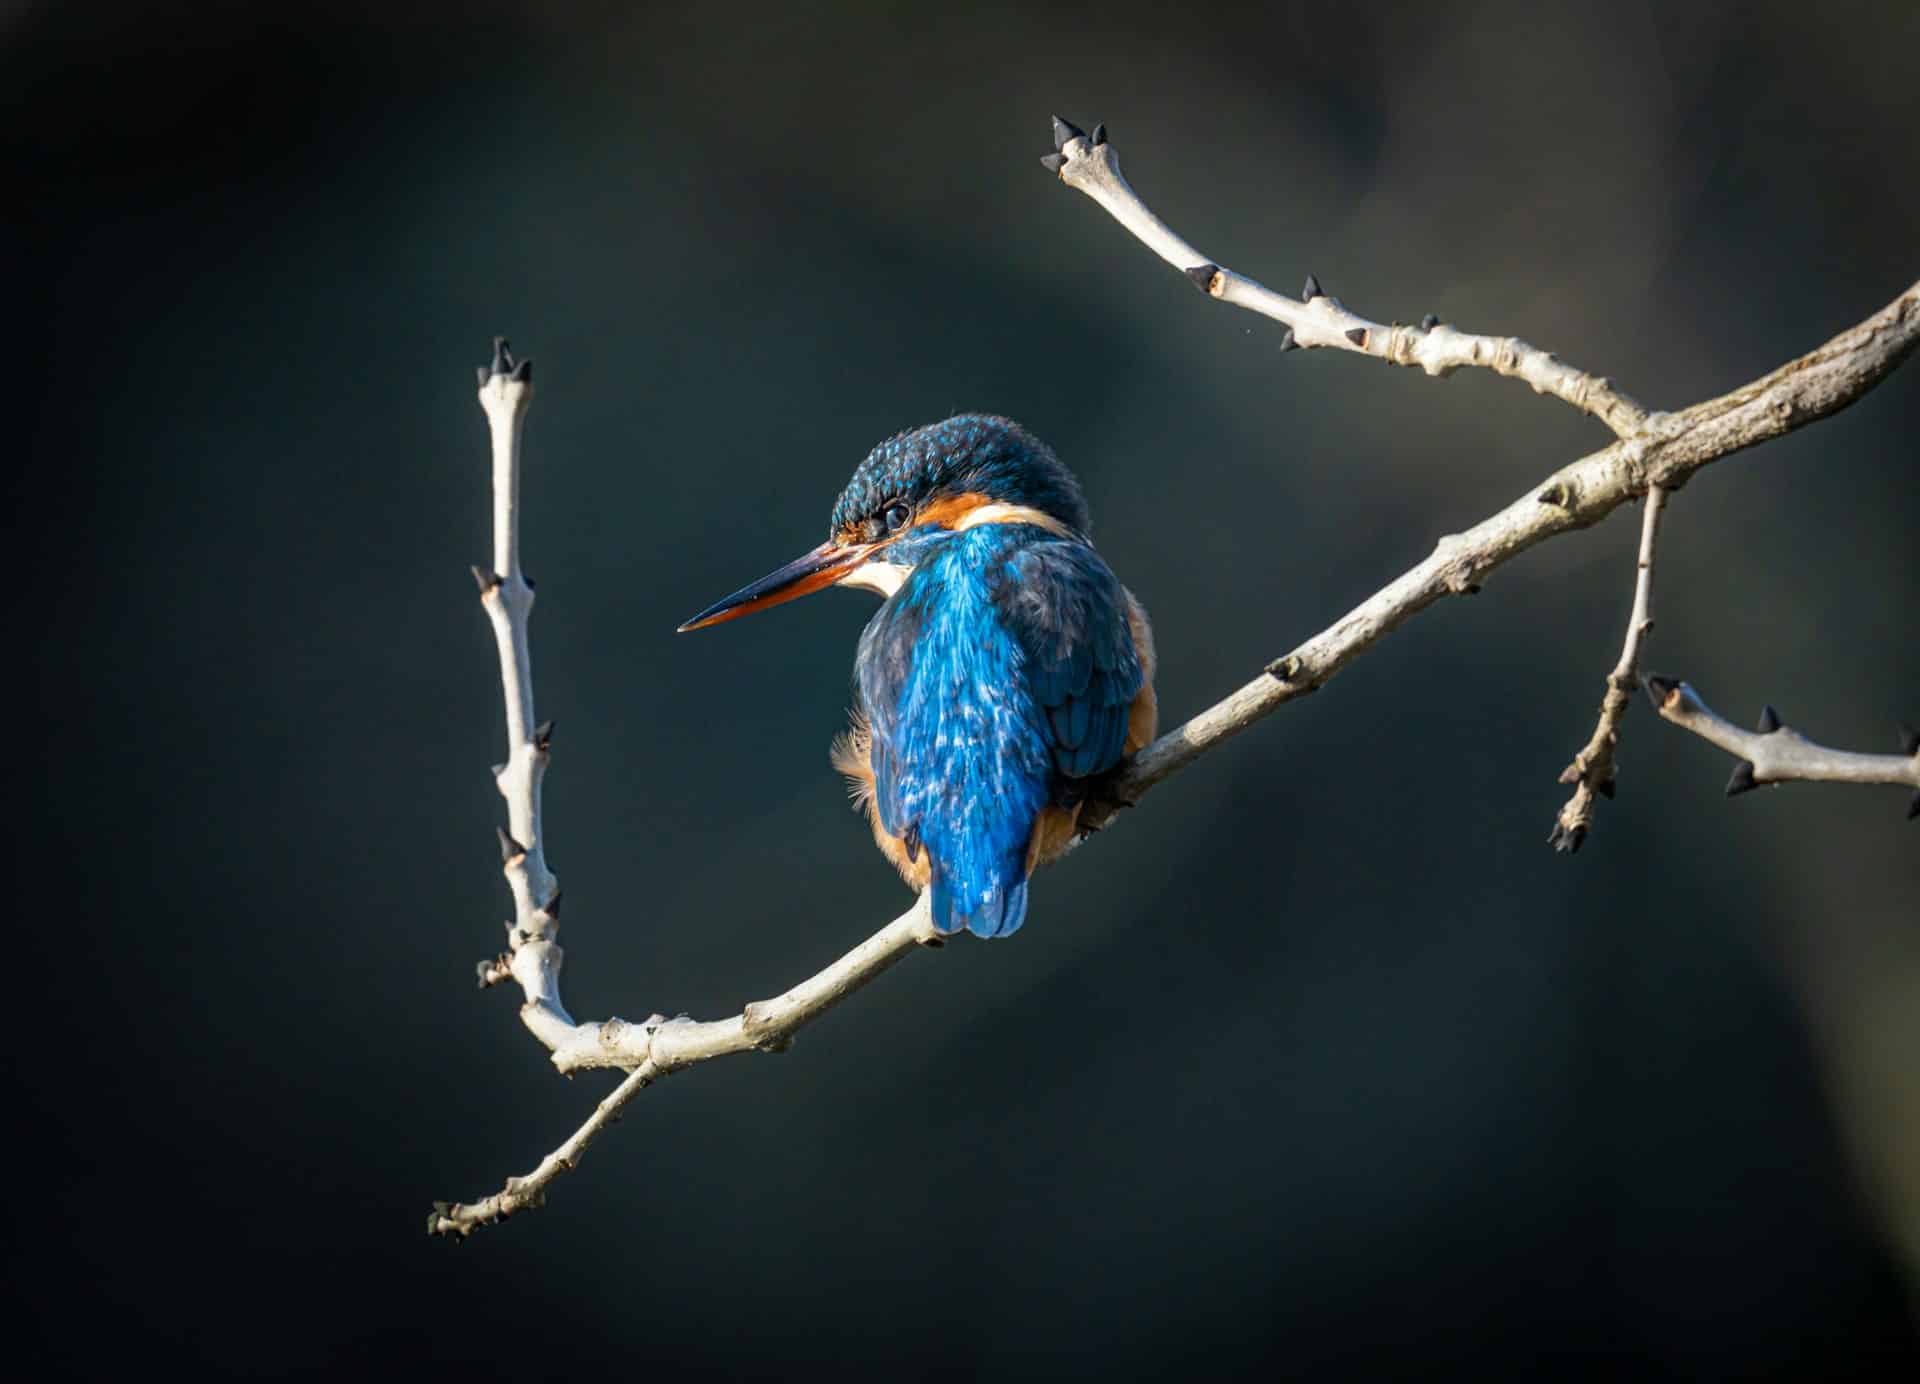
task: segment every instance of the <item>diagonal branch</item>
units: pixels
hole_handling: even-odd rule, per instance
[[[1282,705],[1316,690],[1399,625],[1446,596],[1477,592],[1489,572],[1548,538],[1594,524],[1625,502],[1656,487],[1670,491],[1710,462],[1834,413],[1862,396],[1920,345],[1920,282],[1883,309],[1809,353],[1730,393],[1674,414],[1648,415],[1609,389],[1571,384],[1524,352],[1507,353],[1508,370],[1627,431],[1619,441],[1570,465],[1470,530],[1441,538],[1433,553],[1241,688],[1156,741],[1122,768],[1082,813],[1083,831],[1098,831],[1157,784]],[[482,400],[495,427],[496,563],[511,569],[496,580],[477,572],[499,640],[509,711],[510,750],[527,768],[502,780],[517,836],[502,841],[517,910],[509,954],[483,966],[482,982],[513,976],[526,996],[522,1017],[564,1072],[605,1066],[629,1073],[581,1129],[530,1174],[475,1204],[436,1204],[428,1232],[460,1235],[540,1201],[545,1189],[656,1076],[725,1054],[784,1049],[794,1033],[922,943],[934,941],[922,902],[819,973],[777,997],[723,1020],[573,1023],[558,999],[557,890],[544,862],[538,819],[538,786],[547,753],[542,733],[524,734],[533,712],[524,629],[532,591],[517,570],[518,432],[526,392],[513,396],[516,368],[501,344],[492,373],[483,372]],[[1503,368],[1490,358],[1453,361]],[[1065,143],[1099,148],[1076,133]]]
[[[1651,606],[1655,549],[1667,491],[1659,485],[1650,486],[1645,502],[1634,599],[1619,660],[1608,677],[1599,718],[1589,742],[1562,773],[1558,782],[1575,784],[1574,792],[1561,810],[1548,840],[1559,852],[1577,853],[1590,827],[1596,796],[1614,797],[1618,729],[1639,684],[1639,664],[1645,636],[1654,625]]]
[[[1772,706],[1764,706],[1757,730],[1743,731],[1710,709],[1687,682],[1650,674],[1644,680],[1649,696],[1662,718],[1684,728],[1736,757],[1736,764],[1725,790],[1728,797],[1777,783],[1804,781],[1900,785],[1920,790],[1920,733],[1903,729],[1901,754],[1869,754],[1833,749],[1816,744],[1782,722]],[[1920,791],[1916,791],[1907,808],[1908,820],[1920,816]]]
[[[1589,375],[1514,337],[1492,337],[1462,332],[1429,315],[1416,326],[1377,323],[1349,311],[1309,274],[1300,299],[1290,298],[1219,264],[1190,245],[1155,214],[1121,175],[1117,154],[1101,124],[1090,138],[1070,123],[1054,117],[1055,153],[1041,160],[1069,186],[1087,195],[1154,253],[1214,299],[1258,313],[1287,326],[1280,349],[1323,348],[1355,352],[1443,377],[1462,367],[1481,367],[1525,381],[1538,393],[1551,395],[1600,420],[1618,436],[1628,437],[1648,424],[1649,412],[1605,379]]]
[[[1288,702],[1313,692],[1403,622],[1449,595],[1476,593],[1492,570],[1549,538],[1591,525],[1654,485],[1675,490],[1702,466],[1838,412],[1861,397],[1920,346],[1920,282],[1915,282],[1884,308],[1814,350],[1727,394],[1650,421],[1645,433],[1617,442],[1566,466],[1510,505],[1460,534],[1443,536],[1429,556],[1226,698],[1144,748],[1082,815],[1082,824],[1095,830],[1157,783]]]

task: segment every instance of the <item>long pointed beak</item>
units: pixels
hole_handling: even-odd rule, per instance
[[[729,620],[796,599],[829,586],[859,566],[880,544],[837,545],[827,542],[728,596],[681,624],[675,632],[684,633]]]

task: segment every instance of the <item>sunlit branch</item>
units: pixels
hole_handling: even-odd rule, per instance
[[[1479,525],[1439,540],[1432,554],[1227,697],[1154,742],[1116,773],[1082,813],[1083,828],[1096,831],[1157,784],[1280,706],[1317,689],[1400,624],[1448,595],[1477,592],[1491,571],[1549,537],[1593,525],[1627,500],[1652,493],[1642,555],[1649,555],[1658,498],[1710,462],[1832,414],[1866,393],[1920,344],[1920,282],[1874,315],[1765,377],[1678,413],[1650,415],[1606,385],[1518,343],[1429,328],[1418,351],[1408,328],[1378,329],[1318,294],[1301,304],[1252,286],[1238,297],[1291,324],[1298,344],[1339,346],[1445,373],[1462,365],[1482,365],[1520,378],[1606,421],[1622,439],[1567,466]],[[480,391],[495,437],[496,564],[509,572],[476,574],[499,640],[509,723],[510,763],[497,772],[513,828],[501,846],[517,909],[506,954],[481,966],[483,983],[514,977],[524,993],[523,1017],[563,1072],[609,1066],[629,1073],[580,1129],[527,1176],[510,1180],[501,1192],[471,1204],[438,1203],[428,1223],[430,1233],[458,1235],[532,1205],[637,1093],[660,1075],[730,1053],[780,1050],[804,1026],[922,943],[935,942],[924,900],[810,979],[725,1019],[573,1022],[559,1001],[556,887],[545,865],[538,816],[548,728],[525,729],[534,712],[524,624],[533,594],[517,569],[518,426],[530,386],[502,349]],[[1078,167],[1110,171],[1111,181],[1088,174],[1087,190],[1170,263],[1182,264],[1187,247],[1124,188],[1100,131],[1090,140],[1072,130],[1059,157],[1063,177]],[[1629,645],[1647,616],[1637,598]],[[1208,263],[1210,293],[1223,272]]]
[[[1463,367],[1478,367],[1523,380],[1539,393],[1551,395],[1600,420],[1619,436],[1627,437],[1647,424],[1647,411],[1605,379],[1589,375],[1514,337],[1493,337],[1460,331],[1429,314],[1416,325],[1378,323],[1351,312],[1309,273],[1299,299],[1288,297],[1222,265],[1189,244],[1154,213],[1121,174],[1117,154],[1101,125],[1090,136],[1055,116],[1055,152],[1041,161],[1070,187],[1087,195],[1154,253],[1214,299],[1258,313],[1288,327],[1279,349],[1324,348],[1357,353],[1443,377]]]
[[[1711,710],[1688,683],[1651,674],[1643,680],[1649,695],[1662,718],[1688,730],[1737,758],[1725,790],[1728,797],[1773,784],[1800,781],[1898,785],[1920,790],[1920,733],[1904,731],[1900,754],[1871,754],[1832,749],[1815,743],[1783,723],[1772,706],[1764,706],[1756,731],[1743,730]],[[1916,791],[1908,806],[1907,818],[1920,817],[1920,791]]]
[[[1634,598],[1620,657],[1609,675],[1597,724],[1588,742],[1561,774],[1558,782],[1575,785],[1573,793],[1561,809],[1548,842],[1560,851],[1577,853],[1590,827],[1596,796],[1614,797],[1619,726],[1639,685],[1639,667],[1645,637],[1654,624],[1651,605],[1656,544],[1667,491],[1657,484],[1649,489],[1644,508]]]

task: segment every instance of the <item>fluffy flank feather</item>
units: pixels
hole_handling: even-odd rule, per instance
[[[844,776],[853,808],[857,811],[865,811],[874,798],[875,778],[871,763],[871,729],[865,716],[856,708],[849,712],[849,729],[834,738],[830,750],[830,761],[834,769]]]

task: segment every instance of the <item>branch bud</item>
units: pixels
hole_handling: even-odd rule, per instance
[[[1212,297],[1215,291],[1215,283],[1220,271],[1217,265],[1210,263],[1204,263],[1184,269],[1183,272],[1198,289]]]

